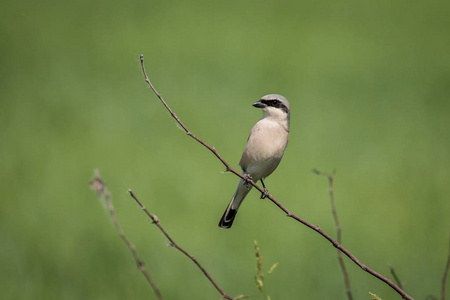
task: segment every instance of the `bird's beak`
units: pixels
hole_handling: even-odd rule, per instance
[[[260,108],[264,108],[268,106],[260,101],[257,102],[256,101],[253,105],[253,107]]]

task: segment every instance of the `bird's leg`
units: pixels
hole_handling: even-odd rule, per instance
[[[260,199],[265,199],[269,194],[269,193],[266,187],[265,186],[264,181],[263,183],[263,179],[260,180],[262,184],[264,189],[264,193],[261,193]]]
[[[245,182],[244,185],[247,186],[248,189],[252,188],[249,185],[251,179],[252,181],[252,178],[250,174],[246,173],[243,174]]]

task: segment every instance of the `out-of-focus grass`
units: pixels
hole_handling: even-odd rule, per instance
[[[220,174],[223,167],[213,156],[183,134],[144,84],[137,56],[143,52],[151,79],[177,113],[193,132],[217,148],[228,161],[236,166],[250,128],[261,114],[250,105],[265,93],[283,93],[292,103],[291,141],[281,166],[267,182],[271,192],[295,213],[333,233],[326,179],[312,175],[312,167],[327,171],[337,168],[335,187],[337,207],[341,219],[344,245],[366,264],[387,275],[389,263],[394,265],[408,292],[419,299],[437,292],[446,256],[450,217],[450,165],[449,4],[442,1],[313,2],[269,1],[220,2],[102,1],[28,1],[2,3],[0,12],[1,47],[0,178],[2,197],[0,204],[1,252],[0,288],[5,299],[141,299],[152,293],[111,225],[107,214],[86,186],[94,168],[99,168],[112,192],[120,223],[140,252],[166,299],[210,299],[219,296],[193,264],[171,249],[125,193],[131,187],[151,211],[157,214],[176,240],[199,259],[228,293],[258,295],[254,281],[253,240],[257,239],[268,265],[279,261],[279,267],[265,282],[272,299],[346,299],[334,248],[316,234],[288,219],[267,201],[259,201],[256,191],[249,195],[231,231],[218,230],[217,223],[238,181],[230,174]],[[388,300],[398,295],[349,263],[350,278],[356,299],[368,299],[369,290]]]

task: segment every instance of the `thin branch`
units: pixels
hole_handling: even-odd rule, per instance
[[[119,224],[113,203],[112,204],[111,195],[109,191],[108,191],[104,182],[100,175],[98,170],[95,170],[94,174],[94,178],[89,182],[90,186],[96,191],[98,199],[104,199],[112,220],[117,232],[121,238],[127,246],[131,252],[135,260],[137,266],[151,286],[155,294],[159,300],[163,300],[163,297],[155,283],[147,271],[143,262],[139,257],[137,253],[136,247],[129,241]]]
[[[342,230],[337,213],[334,196],[334,188],[333,186],[335,171],[331,173],[322,172],[314,168],[313,173],[320,175],[325,175],[328,179],[328,185],[329,195],[333,218],[334,220],[337,233],[337,241],[340,245],[342,242]],[[341,251],[337,250],[337,256],[341,270],[343,274],[347,297],[349,300],[353,300],[348,272],[345,265]]]
[[[405,299],[410,300],[414,299],[401,289],[388,278],[375,271],[364,264],[356,257],[319,227],[295,215],[279,202],[270,194],[268,194],[267,198],[286,214],[287,217],[291,218],[315,231],[330,242],[333,246],[343,253],[362,269],[388,285]],[[184,130],[186,134],[194,139],[214,154],[222,163],[225,167],[227,171],[232,173],[249,183],[261,193],[266,195],[266,191],[249,178],[241,174],[232,168],[218,153],[215,148],[209,145],[197,137],[190,131],[187,128],[170,108],[162,97],[153,86],[147,75],[145,68],[143,55],[141,53],[140,57],[141,65],[144,78],[147,83],[166,108],[177,122]]]
[[[441,285],[441,300],[445,300],[445,296],[446,282],[450,266],[450,236],[449,238],[449,249],[448,256],[446,264],[442,278]]]
[[[391,265],[389,265],[390,270],[391,274],[393,277],[397,285],[402,289],[403,289],[403,285],[401,281],[397,275],[393,266]]]
[[[171,246],[178,250],[186,256],[197,265],[197,266],[214,286],[218,292],[222,295],[222,299],[234,300],[228,295],[215,281],[207,271],[198,261],[195,257],[190,254],[176,243],[168,233],[166,232],[157,216],[149,212],[147,209],[140,201],[136,196],[130,188],[128,191],[130,195],[136,202],[139,206],[146,214],[158,228],[169,241]]]

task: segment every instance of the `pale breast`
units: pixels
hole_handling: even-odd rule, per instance
[[[288,132],[285,126],[276,121],[265,119],[261,119],[252,129],[247,144],[241,158],[240,165],[245,172],[250,174],[256,180],[266,177],[274,171],[278,165],[282,157],[288,141]]]

